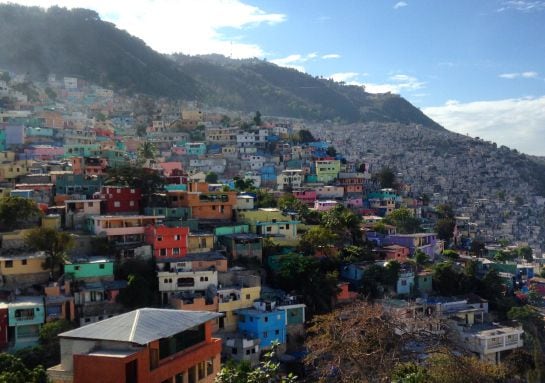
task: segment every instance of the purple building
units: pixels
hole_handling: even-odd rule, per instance
[[[418,249],[427,254],[430,259],[434,259],[436,245],[437,241],[437,233],[416,233],[414,234],[395,234],[387,236],[384,240],[384,245],[398,245],[403,246],[409,248],[411,257],[412,257],[417,249]]]

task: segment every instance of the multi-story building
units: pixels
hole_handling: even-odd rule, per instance
[[[145,229],[145,241],[152,246],[154,257],[159,258],[168,257],[172,258],[183,257],[187,254],[188,242],[189,228],[185,227],[169,227],[164,225],[154,226],[149,225]]]
[[[340,160],[319,160],[315,162],[316,175],[318,182],[328,183],[336,179],[340,171]]]
[[[262,208],[255,211],[243,211],[239,212],[239,220],[249,225],[252,232],[265,237],[273,237],[280,240],[284,239],[291,240],[297,240],[297,226],[299,222],[291,217],[290,215],[282,212],[278,209],[274,208]]]
[[[142,196],[141,189],[137,188],[124,187],[120,186],[103,186],[99,195],[98,196],[104,203],[104,212],[107,214],[134,214],[139,213]]]
[[[188,191],[167,192],[173,207],[184,207],[189,209],[190,217],[207,220],[232,220],[234,208],[236,204],[236,192],[232,191],[223,191],[215,189],[206,183],[195,182],[188,184]]]
[[[291,190],[294,188],[300,188],[303,182],[304,178],[303,171],[300,169],[287,169],[282,171],[280,175],[277,176],[277,188],[280,190]]]
[[[414,234],[396,234],[390,235],[385,238],[385,243],[390,244],[403,246],[408,248],[412,257],[417,249],[423,252],[432,259],[434,258],[436,249],[437,235],[436,233],[416,233]]]
[[[75,200],[65,200],[64,203],[66,208],[65,211],[65,227],[71,229],[75,229],[80,230],[84,229],[86,221],[88,217],[93,216],[100,215],[101,211],[101,205],[100,201],[91,199]]]
[[[5,303],[0,303],[0,310],[7,308],[9,331],[8,329],[9,339],[8,347],[12,350],[16,350],[27,347],[32,346],[37,344],[39,337],[39,332],[42,325],[45,321],[43,296],[19,296],[13,301]]]
[[[178,382],[189,383],[212,383],[220,367],[221,339],[212,338],[213,323],[221,314],[204,311],[189,311],[143,308],[60,334],[61,356],[61,363],[48,369],[48,376],[53,383],[93,383],[97,382],[110,383],[124,382],[129,383],[145,382],[150,383]]]
[[[256,301],[252,308],[237,310],[238,320],[237,326],[240,334],[251,339],[259,339],[260,349],[267,349],[271,347],[274,342],[279,342],[282,347],[286,342],[286,311],[277,309],[275,302],[261,301]]]
[[[219,299],[218,306],[218,311],[223,314],[223,317],[219,318],[219,328],[220,330],[228,333],[236,331],[237,327],[238,317],[236,310],[252,307],[254,302],[260,298],[261,288],[260,278],[252,278],[247,276],[239,278],[238,285],[234,286],[219,288],[217,294]]]
[[[156,225],[164,219],[164,216],[127,215],[127,216],[120,215],[118,216],[92,216],[87,219],[87,230],[95,235],[107,237],[109,241],[119,245],[137,244],[144,242],[144,237],[145,227],[149,225]]]
[[[43,265],[46,259],[46,254],[43,252],[36,252],[26,251],[19,248],[10,248],[8,249],[2,249],[0,253],[0,286],[9,289],[13,289],[17,288],[21,289],[29,287],[36,284],[46,283],[49,279],[49,270],[44,270]],[[4,234],[3,238],[7,237]]]

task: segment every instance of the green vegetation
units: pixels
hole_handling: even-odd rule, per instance
[[[27,224],[37,220],[41,215],[41,212],[34,201],[29,199],[13,196],[5,196],[0,198],[0,225],[5,230],[11,230],[23,227]]]
[[[46,256],[46,261],[43,266],[46,269],[50,269],[52,274],[55,274],[59,267],[64,264],[68,251],[75,247],[75,242],[73,237],[70,233],[64,232],[60,232],[55,229],[38,227],[30,230],[25,236],[25,244],[34,249],[45,252]]]

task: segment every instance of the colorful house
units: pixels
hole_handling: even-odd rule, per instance
[[[340,171],[340,160],[319,160],[315,162],[315,169],[318,182],[328,183],[336,179]]]
[[[274,208],[262,208],[255,211],[241,211],[239,214],[239,221],[243,222],[249,225],[252,232],[265,237],[273,237],[277,240],[285,240],[292,241],[297,239],[297,226],[300,222],[294,219],[288,214],[282,212],[278,209]]]
[[[42,296],[19,296],[12,302],[7,303],[9,328],[10,338],[10,345],[12,350],[16,350],[36,345],[38,341],[40,328],[45,321],[44,308],[44,301]]]
[[[140,206],[142,198],[141,188],[134,188],[118,186],[103,186],[100,193],[100,199],[104,201],[104,211],[106,214],[137,213],[140,211]]]
[[[417,249],[425,253],[430,259],[434,259],[437,239],[437,233],[416,233],[414,234],[400,234],[388,235],[385,239],[385,243],[391,245],[393,244],[403,246],[408,248],[410,252],[411,256],[413,256]]]
[[[238,319],[237,327],[239,332],[246,337],[260,340],[260,346],[262,350],[270,348],[274,342],[278,342],[283,346],[286,342],[286,326],[287,320],[286,315],[286,311],[277,309],[275,302],[261,301],[254,302],[253,308],[243,309],[237,311]]]
[[[153,247],[153,254],[156,258],[167,257],[175,258],[178,257],[184,257],[187,253],[189,229],[186,227],[170,227],[163,225],[154,226],[150,225],[145,228],[145,242],[149,244]]]
[[[190,311],[143,308],[60,334],[61,356],[61,363],[47,370],[49,378],[53,383],[96,383],[142,382],[153,383],[175,382],[212,383],[221,366],[220,356],[221,350],[221,339],[212,338],[213,323],[221,314],[204,311]]]

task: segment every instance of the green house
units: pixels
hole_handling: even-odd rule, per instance
[[[64,266],[64,272],[66,276],[74,280],[87,279],[113,279],[114,271],[114,262],[106,258],[92,258],[82,262],[77,262],[66,263]]]

